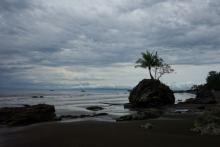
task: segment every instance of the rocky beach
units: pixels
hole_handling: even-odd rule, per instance
[[[175,100],[175,94],[165,85],[159,82],[156,84],[150,80],[142,80],[129,94],[125,90],[113,91],[82,91],[77,92],[77,95],[92,97],[101,96],[99,100],[94,99],[94,103],[90,100],[85,103],[85,99],[81,98],[82,104],[78,98],[79,105],[73,105],[75,108],[70,111],[61,111],[64,113],[56,113],[56,106],[59,112],[60,105],[56,105],[39,104],[33,105],[34,103],[47,99],[49,95],[32,93],[27,95],[32,105],[27,104],[23,105],[23,98],[20,102],[16,99],[17,107],[12,107],[14,102],[8,102],[8,107],[4,107],[0,108],[0,147],[22,147],[26,146],[37,147],[46,147],[50,146],[57,147],[64,146],[68,147],[77,146],[126,146],[130,146],[177,147],[214,146],[220,143],[219,137],[220,131],[216,120],[218,121],[220,112],[218,103],[210,101],[201,101],[203,97],[207,100],[210,95],[198,95],[192,98],[190,93],[188,100],[184,95],[181,102],[177,102],[182,99]],[[215,98],[219,97],[218,92],[214,93]],[[74,103],[74,98],[67,97],[68,100],[72,99]],[[52,101],[46,101],[51,104]],[[106,99],[102,100],[105,95]],[[212,96],[209,100],[213,100]],[[113,94],[115,98],[112,99]]]

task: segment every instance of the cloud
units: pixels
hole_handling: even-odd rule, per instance
[[[64,71],[57,75],[56,70],[62,70],[67,68],[71,71],[78,72],[79,67],[86,69],[94,68],[97,70],[91,70],[95,73],[107,66],[112,69],[112,74],[120,72],[118,68],[113,68],[116,64],[132,63],[137,59],[142,51],[147,50],[158,50],[160,55],[169,63],[178,65],[183,64],[193,65],[216,64],[220,64],[220,8],[219,10],[220,2],[217,0],[190,0],[192,1],[184,0],[180,1],[172,0],[96,0],[91,1],[87,0],[46,0],[1,0],[0,5],[0,82],[8,83],[5,79],[9,79],[15,84],[21,82],[23,86],[28,79],[30,85],[36,81],[46,71],[50,69],[48,77],[59,77],[53,79],[54,82],[43,79],[37,83],[51,84],[61,81],[65,76],[65,80],[59,84],[64,86],[72,76],[66,76]],[[89,80],[85,74],[80,73],[81,77],[77,80],[88,84]],[[98,82],[91,82],[90,84],[94,85],[98,83],[102,86],[102,78],[95,77]]]

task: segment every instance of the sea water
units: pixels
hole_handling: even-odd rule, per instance
[[[132,113],[129,109],[124,109],[124,104],[128,103],[128,99],[129,93],[126,89],[89,89],[85,90],[76,89],[72,90],[0,90],[0,107],[20,107],[25,105],[46,104],[50,104],[55,106],[57,116],[66,115],[84,115],[82,114],[91,115],[97,113],[107,113],[113,118]],[[189,98],[194,98],[195,95],[188,93],[175,93],[176,103],[180,101],[184,101]],[[90,106],[99,106],[105,109],[96,112],[85,109]],[[33,96],[38,96],[37,98],[33,98]],[[41,95],[44,98],[40,98]]]

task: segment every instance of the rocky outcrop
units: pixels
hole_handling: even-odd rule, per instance
[[[53,105],[41,104],[37,104],[39,105],[34,105],[32,106],[26,105],[23,107],[14,107],[8,108],[10,107],[0,108],[0,124],[4,125],[17,126],[26,125],[40,122],[51,121],[56,120],[55,109]]]
[[[130,92],[129,101],[133,106],[138,107],[153,107],[162,106],[170,104],[174,104],[175,100],[175,98],[173,92],[169,87],[162,83],[158,80],[148,79],[144,79]]]
[[[217,97],[214,90],[209,89],[205,84],[204,86],[202,86],[197,90],[196,94],[196,98],[192,98],[188,99],[184,102],[182,103],[191,104],[215,104],[217,101],[216,102],[217,98]]]

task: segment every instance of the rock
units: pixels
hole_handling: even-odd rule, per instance
[[[153,125],[151,123],[147,123],[143,125],[140,126],[143,128],[148,130],[153,128]]]
[[[202,97],[198,98],[194,98],[196,99],[191,103],[196,104],[214,104],[217,102],[211,97],[205,97],[201,98]]]
[[[78,117],[81,118],[91,117],[91,115],[83,114]]]
[[[109,114],[107,113],[97,113],[99,114],[94,114],[93,117],[101,116],[105,116]]]
[[[210,95],[208,96],[203,95],[203,96],[200,95],[195,98],[192,98],[188,99],[184,102],[180,102],[183,104],[215,104],[216,102],[215,98]]]
[[[25,104],[22,106],[26,107],[30,107],[32,105]]]
[[[0,124],[14,126],[26,125],[35,123],[40,122],[51,121],[56,120],[55,110],[54,106],[50,105],[43,104],[39,104],[37,105],[20,107],[16,107],[8,108],[10,107],[0,108]]]
[[[63,115],[58,118],[61,120],[62,120],[65,119],[63,120],[68,119],[73,119],[81,117],[79,116],[67,115]]]
[[[185,102],[181,102],[177,104],[192,104],[194,102],[195,98],[188,98],[190,99],[186,99]]]
[[[201,91],[200,94],[199,92],[193,102],[195,104],[215,104],[216,102],[215,98],[213,97],[215,96],[213,96],[211,91]]]
[[[192,102],[192,103],[197,104],[212,104],[216,103],[215,97],[211,89],[209,89],[209,87],[205,85],[203,86],[199,89],[198,90],[196,96],[196,97]]]
[[[220,135],[220,107],[218,106],[216,107],[212,107],[211,109],[207,110],[200,116],[195,120],[194,124],[194,128],[190,130],[198,133],[200,133],[202,135]]]
[[[201,110],[205,110],[206,107],[204,106],[198,106],[197,109]]]
[[[214,136],[219,135],[220,135],[220,127],[218,126],[214,123],[210,123],[202,127],[197,127],[190,130],[197,133],[200,133],[202,135],[216,135]]]
[[[158,80],[146,79],[144,79],[130,92],[129,101],[133,106],[138,107],[153,107],[162,106],[170,104],[174,104],[175,100],[175,98],[173,92],[169,87],[162,83]]]
[[[86,91],[82,89],[81,92],[86,92]]]
[[[158,109],[147,109],[147,110],[140,112],[142,111],[135,113],[137,114],[133,114],[122,116],[121,117],[116,120],[118,121],[123,121],[138,120],[142,120],[156,118],[160,117],[162,115],[162,111]]]
[[[96,111],[103,110],[103,108],[98,106],[91,106],[86,108],[87,110]]]
[[[32,96],[32,98],[44,98],[44,96]]]
[[[126,115],[122,116],[115,120],[120,121],[126,121],[133,120],[134,116],[133,118],[133,115]]]
[[[105,116],[109,114],[107,113],[99,113],[91,115],[85,114],[79,115],[73,116],[75,115],[63,115],[58,118],[58,120],[74,119],[81,118],[88,118],[92,117]]]
[[[124,103],[124,108],[129,109],[131,109],[135,107],[130,103],[126,103],[125,105]]]

